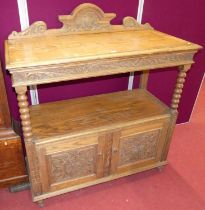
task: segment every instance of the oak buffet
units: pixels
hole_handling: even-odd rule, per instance
[[[41,21],[36,22],[23,32],[12,32],[5,43],[6,53],[6,66],[12,76],[13,86],[16,90],[27,153],[31,186],[33,201],[42,203],[44,199],[57,195],[139,172],[158,167],[159,168],[167,164],[167,155],[177,116],[177,108],[179,103],[186,74],[193,62],[193,56],[202,47],[197,45],[154,30],[149,24],[140,25],[131,17],[123,18],[123,25],[111,25],[110,21],[116,16],[112,13],[105,13],[99,8],[92,4],[81,4],[69,15],[58,16],[63,25],[61,29],[47,29],[46,24]],[[141,71],[139,89],[112,93],[81,98],[29,106],[27,99],[27,89],[28,85],[34,85],[108,75],[130,72]],[[150,70],[166,67],[174,67],[179,66],[179,72],[170,108],[164,104],[149,92],[146,88]]]

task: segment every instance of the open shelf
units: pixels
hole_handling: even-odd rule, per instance
[[[48,103],[32,106],[30,108],[33,137],[36,140],[42,140],[59,136],[64,135],[68,136],[86,132],[87,133],[112,129],[131,123],[136,122],[151,120],[153,119],[166,117],[170,112],[168,107],[161,102],[159,100],[146,90],[142,89],[136,89],[138,90],[127,91],[123,91],[112,93],[99,95],[80,98]]]

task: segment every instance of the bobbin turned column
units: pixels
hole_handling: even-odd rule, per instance
[[[41,189],[40,178],[38,167],[38,160],[35,152],[33,140],[32,142],[32,130],[29,111],[29,106],[26,93],[27,91],[27,87],[25,86],[21,86],[19,87],[15,87],[16,93],[17,93],[17,97],[19,109],[23,133],[26,149],[29,171],[29,177],[33,194],[34,195],[40,195],[42,191]],[[42,206],[42,201],[41,204]]]
[[[179,105],[181,96],[182,93],[185,80],[187,71],[190,69],[191,65],[190,64],[188,65],[184,65],[179,67],[179,71],[178,75],[177,80],[174,91],[172,98],[171,107],[172,110],[176,111]]]
[[[28,103],[27,98],[26,91],[27,93],[27,88],[25,87],[16,87],[15,90],[16,90],[18,103],[20,115],[22,127],[24,138],[25,141],[27,142],[31,142],[32,140],[32,134],[30,118],[29,111]]]
[[[172,115],[170,123],[170,127],[167,136],[167,143],[165,146],[164,151],[162,157],[162,161],[166,160],[167,158],[168,153],[171,140],[176,123],[177,118],[178,114],[177,108],[178,108],[180,101],[181,96],[183,89],[186,76],[187,71],[190,69],[191,65],[192,64],[187,64],[189,65],[185,65],[179,66],[179,72],[177,78],[177,79],[174,90],[171,102],[171,107],[170,105]]]

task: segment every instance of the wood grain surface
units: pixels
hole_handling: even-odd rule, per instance
[[[155,53],[170,52],[177,51],[196,50],[200,48],[200,46],[154,30],[142,30],[140,31],[131,31],[109,32],[100,33],[80,34],[68,34],[64,36],[36,37],[31,38],[6,41],[6,52],[7,56],[6,61],[6,65],[7,69],[12,69],[12,68],[55,64],[98,59],[119,57],[120,56],[141,55]]]
[[[133,122],[161,116],[170,114],[169,108],[158,101],[155,97],[145,90],[134,90],[132,91],[121,91],[119,92],[94,96],[55,102],[37,105],[30,107],[30,111],[32,130],[34,139],[39,141],[45,138],[53,137],[63,135],[69,136],[78,133],[99,131],[113,128]]]
[[[7,187],[15,184],[19,184],[28,180],[28,177],[26,173],[24,158],[22,148],[21,141],[20,137],[15,134],[12,129],[2,129],[1,127],[0,132],[0,188],[5,187]]]

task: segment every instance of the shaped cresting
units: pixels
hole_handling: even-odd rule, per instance
[[[152,29],[152,27],[147,23],[143,25],[138,23],[133,17],[125,17],[123,20],[123,25],[110,25],[110,21],[116,17],[116,14],[112,13],[104,13],[100,8],[93,4],[87,3],[81,5],[74,9],[71,15],[61,15],[58,17],[59,21],[63,24],[62,28],[58,29],[47,29],[47,26],[45,22],[41,21],[34,22],[29,28],[21,32],[14,31],[9,35],[8,39],[14,39],[30,37],[35,36],[49,35],[53,34],[54,35],[66,33],[70,32],[71,33],[77,33],[81,32],[85,33],[85,31],[90,32],[94,32],[99,31],[99,32],[115,30],[126,30],[133,29],[137,30],[148,29]]]

